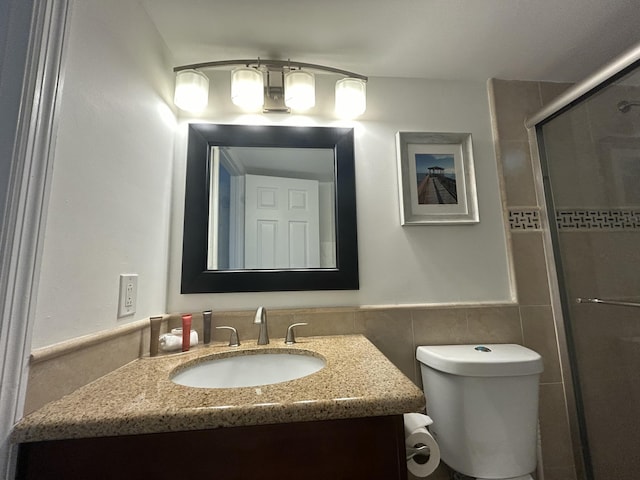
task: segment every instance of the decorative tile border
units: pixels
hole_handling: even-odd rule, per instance
[[[568,231],[601,230],[613,231],[628,230],[636,230],[640,229],[640,209],[561,209],[556,212],[556,219],[559,230]]]
[[[556,220],[558,229],[562,231],[630,231],[640,230],[640,209],[561,209],[556,212]],[[513,231],[541,231],[540,213],[538,209],[522,208],[508,210],[509,228]]]
[[[530,231],[528,230],[538,231],[541,229],[540,214],[538,210],[523,209],[517,210],[512,210],[510,209],[508,213],[509,215],[509,225],[511,230],[521,231],[525,230]]]

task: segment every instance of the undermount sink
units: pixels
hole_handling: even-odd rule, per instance
[[[323,359],[309,354],[297,354],[277,352],[253,353],[247,353],[239,352],[235,355],[201,362],[180,370],[170,378],[174,383],[185,386],[203,388],[226,388],[260,386],[284,382],[308,376],[322,369],[327,364]]]

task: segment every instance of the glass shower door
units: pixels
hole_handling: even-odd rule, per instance
[[[546,193],[549,210],[561,291],[569,353],[572,365],[587,478],[598,480],[631,480],[640,478],[640,170],[640,75],[637,69],[538,127]],[[594,298],[614,303],[595,302]]]

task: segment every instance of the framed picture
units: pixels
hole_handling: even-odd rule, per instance
[[[446,133],[398,132],[396,136],[401,221],[401,225],[444,224],[467,224],[479,222],[472,149],[471,133]]]

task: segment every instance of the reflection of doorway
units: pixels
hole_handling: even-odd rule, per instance
[[[245,226],[245,268],[250,269],[311,268],[320,268],[318,197],[318,181],[255,175],[246,175]]]

